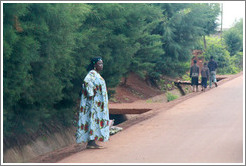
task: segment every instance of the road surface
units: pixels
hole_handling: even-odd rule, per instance
[[[87,149],[60,160],[59,163],[147,163],[233,163],[244,163],[243,144],[244,121],[243,102],[243,75],[238,77],[206,92],[184,101],[180,103],[168,110],[162,110],[155,116],[139,123],[111,137],[110,141],[98,144],[105,146],[105,149]]]

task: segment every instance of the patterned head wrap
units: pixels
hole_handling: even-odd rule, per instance
[[[103,59],[100,57],[95,57],[91,59],[91,62],[87,68],[87,71],[89,71],[93,69],[94,69],[94,65],[99,61]]]
[[[103,59],[100,57],[96,57],[91,59],[91,64],[95,65],[95,64],[99,61]]]

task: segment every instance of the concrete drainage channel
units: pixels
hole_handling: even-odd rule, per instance
[[[124,129],[126,129],[125,128],[124,124],[122,127],[122,124],[127,123],[128,123],[130,119],[131,121],[133,117],[136,117],[141,114],[147,112],[151,110],[151,109],[132,108],[128,109],[116,108],[112,109],[112,108],[108,110],[110,111],[109,117],[110,121],[113,121],[113,125],[111,125],[110,130],[110,135],[113,135],[119,132]],[[111,122],[109,123],[111,124]]]
[[[109,110],[110,114],[109,117],[111,120],[114,119],[114,125],[117,125],[124,122],[128,120],[127,115],[136,115],[144,113],[149,111],[152,109],[141,109],[143,108],[139,109],[116,109],[114,108],[113,110],[113,108]]]

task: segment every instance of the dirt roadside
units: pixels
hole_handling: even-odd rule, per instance
[[[118,125],[118,126],[124,128],[122,129],[127,130],[132,126],[145,120],[157,115],[159,112],[160,114],[160,108],[162,108],[162,110],[167,110],[171,108],[177,104],[182,102],[188,99],[198,95],[205,92],[198,92],[194,93],[191,93],[181,97],[173,101],[166,103],[147,103],[143,100],[139,100],[135,102],[131,103],[111,104],[111,107],[114,108],[151,108],[152,110],[134,117]],[[52,152],[43,155],[31,160],[32,161],[28,161],[28,163],[53,163],[58,161],[73,154],[85,149],[85,146],[80,146],[76,144],[71,144],[73,145],[68,146]],[[242,72],[235,75],[231,75],[221,76],[226,78],[218,82],[219,86],[230,80],[231,80],[243,74],[243,72]],[[213,87],[212,89],[208,89],[208,91],[213,90]],[[113,138],[115,136],[112,136],[112,140]]]

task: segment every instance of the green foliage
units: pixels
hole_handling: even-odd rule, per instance
[[[215,37],[208,37],[208,46],[207,50],[203,53],[203,57],[204,56],[206,61],[209,61],[210,56],[214,56],[214,60],[217,61],[218,65],[218,69],[217,70],[218,74],[234,74],[242,70],[243,68],[243,56],[242,52],[238,53],[235,55],[231,57],[229,52],[227,51],[226,47],[221,44],[221,40],[219,38]]]
[[[151,33],[160,21],[162,21],[162,17],[161,10],[152,5],[146,4],[140,4],[136,6],[136,4],[125,4],[129,12],[126,16],[126,20],[128,24],[125,30],[127,34],[131,34],[130,40],[131,42],[129,47],[128,45],[128,49],[135,45],[132,49],[130,49],[134,51],[128,60],[130,61],[130,65],[128,66],[127,71],[124,75],[126,75],[131,72],[134,72],[144,78],[149,77],[158,77],[158,73],[155,72],[154,69],[156,62],[163,53],[161,40],[161,36]]]
[[[197,23],[202,25],[203,31],[202,30],[203,35],[210,36],[208,35],[216,33],[217,30],[215,29],[219,26],[218,21],[218,17],[220,14],[220,4],[218,3],[202,3],[198,4],[194,4],[194,10],[195,10],[198,12],[194,14],[198,14],[201,16],[199,17],[194,17],[197,19]]]
[[[189,86],[185,86],[184,89],[185,94],[187,94],[191,91],[189,87],[191,86],[187,87]]]
[[[230,63],[230,57],[229,53],[225,48],[225,47],[221,45],[221,40],[219,38],[215,37],[208,37],[207,40],[208,45],[207,50],[203,53],[203,57],[204,55],[206,61],[209,61],[210,57],[213,56],[214,56],[214,60],[217,62],[218,66],[217,70],[218,74],[225,74],[229,72],[230,72],[231,68]]]
[[[153,100],[149,99],[145,101],[147,102],[145,103],[153,103]]]
[[[167,92],[166,95],[168,103],[169,102],[178,98],[178,96],[171,93],[172,92]]]
[[[243,50],[243,27],[242,20],[241,18],[240,22],[239,22],[234,25],[235,26],[229,29],[229,30],[225,32],[223,37],[228,51],[230,52],[230,56],[233,56],[238,52]]]
[[[3,85],[4,93],[4,137],[18,138],[18,135],[34,133],[44,124],[49,122],[51,119],[55,121],[57,119],[65,125],[69,125],[72,119],[73,111],[76,106],[76,101],[78,97],[78,91],[79,87],[74,88],[72,79],[81,76],[75,75],[75,60],[71,53],[75,47],[75,34],[77,27],[74,20],[78,17],[71,14],[76,7],[71,4],[66,5],[58,4],[4,4],[4,27],[3,31],[4,37],[4,65],[3,73],[4,81]],[[15,12],[21,8],[24,12]],[[8,21],[13,19],[17,20],[14,22]],[[16,142],[22,139],[21,138],[14,141]],[[82,5],[77,5],[81,7]]]
[[[188,75],[187,73],[183,75],[182,78],[183,81],[191,81],[191,79],[189,75],[189,73]]]
[[[172,84],[167,84],[167,87],[169,90],[172,89]]]
[[[197,40],[199,40],[196,45],[195,43],[194,49],[203,50],[207,48],[206,37],[212,34],[216,33],[217,30],[216,29],[218,25],[218,17],[220,13],[220,4],[218,3],[203,3],[199,4],[194,4],[194,6],[193,6],[195,11],[194,14],[195,15],[194,20],[199,26],[201,30],[198,29],[198,31],[201,35],[203,37]],[[199,17],[196,16],[199,15]]]
[[[201,38],[198,40],[197,41],[194,46],[193,49],[194,50],[204,50],[204,43],[202,38]]]
[[[168,90],[167,89],[166,85],[166,81],[163,79],[159,79],[158,84],[159,85],[161,90],[164,91]]]
[[[243,70],[243,52],[238,52],[238,53],[231,57],[230,58],[230,64],[232,67],[232,72],[230,73],[237,73]]]
[[[240,35],[234,30],[230,30],[228,31],[224,34],[224,38],[227,48],[227,49],[230,53],[231,56],[235,55],[237,52],[241,50],[243,45],[243,41],[241,39]]]
[[[196,46],[198,41],[202,35],[214,33],[217,25],[216,22],[217,17],[219,14],[219,4],[195,4],[165,3],[160,4],[155,4],[164,10],[163,14],[166,19],[159,24],[152,33],[159,34],[162,36],[162,47],[165,52],[156,63],[155,71],[165,75],[174,76],[183,75],[189,68],[190,64],[188,63],[191,58],[192,54],[191,50]]]
[[[158,85],[162,91],[172,90],[175,85],[173,84],[175,83],[164,79],[159,79],[158,81]]]
[[[232,28],[229,28],[234,30],[237,31],[238,35],[239,34],[241,38],[242,41],[244,36],[243,35],[243,18],[240,19],[234,22],[234,24]]]

